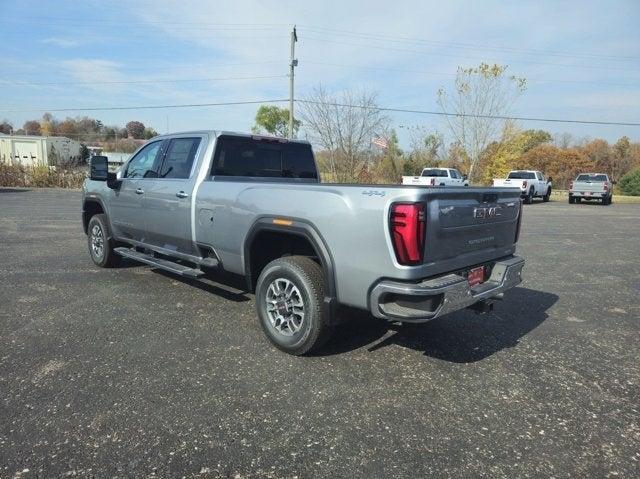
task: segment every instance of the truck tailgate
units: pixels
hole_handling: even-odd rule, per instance
[[[520,193],[515,190],[493,188],[489,189],[454,190],[450,189],[441,192],[435,191],[429,195],[426,225],[424,263],[431,263],[457,259],[467,256],[475,260],[494,259],[508,254],[515,242],[516,233],[521,207]]]
[[[494,180],[494,187],[508,188],[515,188],[524,189],[523,184],[524,180],[520,179],[501,179],[499,180]]]
[[[574,182],[572,190],[578,192],[602,193],[605,191],[604,188],[605,182],[598,182],[582,181],[580,182]]]

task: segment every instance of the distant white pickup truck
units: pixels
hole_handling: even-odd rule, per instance
[[[583,173],[578,175],[576,179],[570,183],[569,192],[569,204],[579,203],[583,200],[597,200],[601,201],[603,205],[610,205],[612,202],[612,197],[613,183],[609,178],[607,174],[597,173]]]
[[[457,169],[449,168],[424,168],[420,176],[402,176],[402,185],[444,186],[469,186],[469,182],[466,176],[461,174]]]
[[[509,173],[506,179],[493,179],[493,187],[518,188],[521,190],[521,195],[526,204],[532,204],[534,197],[541,197],[545,203],[549,201],[552,189],[552,177],[546,178],[540,171],[530,170],[514,170]]]

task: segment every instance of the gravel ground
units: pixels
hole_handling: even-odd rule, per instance
[[[527,259],[524,284],[508,293],[492,314],[478,315],[465,310],[420,326],[390,326],[359,312],[344,311],[352,320],[341,326],[330,345],[315,357],[296,358],[278,352],[265,340],[255,317],[253,297],[227,283],[193,283],[131,263],[114,270],[99,270],[89,259],[80,220],[80,195],[78,191],[0,189],[0,477],[110,476],[115,477],[428,477],[640,477],[640,350],[638,346],[640,310],[640,205],[572,205],[556,202],[526,206],[519,253]]]

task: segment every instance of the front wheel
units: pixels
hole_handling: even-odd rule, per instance
[[[543,202],[549,202],[550,200],[551,191],[551,187],[549,187],[546,193],[543,197]]]
[[[568,200],[569,204],[574,204],[575,202],[575,198],[572,196],[570,194]]]
[[[114,267],[119,264],[121,257],[114,251],[115,245],[115,241],[111,238],[108,221],[106,215],[102,214],[97,214],[90,218],[87,230],[88,236],[88,244],[90,255],[92,260],[97,266],[105,268]]]
[[[310,258],[301,256],[291,256],[277,259],[266,265],[258,278],[255,298],[257,311],[261,325],[268,339],[279,349],[293,355],[302,355],[318,349],[324,344],[331,334],[330,317],[323,309],[324,291],[324,279],[322,267]]]

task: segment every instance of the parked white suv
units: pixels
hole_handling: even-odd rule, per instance
[[[461,174],[457,169],[449,168],[424,168],[420,176],[402,176],[402,185],[445,186],[469,186],[469,182],[466,176]]]
[[[493,179],[493,186],[498,187],[519,188],[523,199],[526,204],[531,204],[534,197],[541,197],[545,203],[549,201],[552,189],[552,179],[550,176],[547,180],[542,172],[533,170],[514,170],[509,173],[506,179]]]

